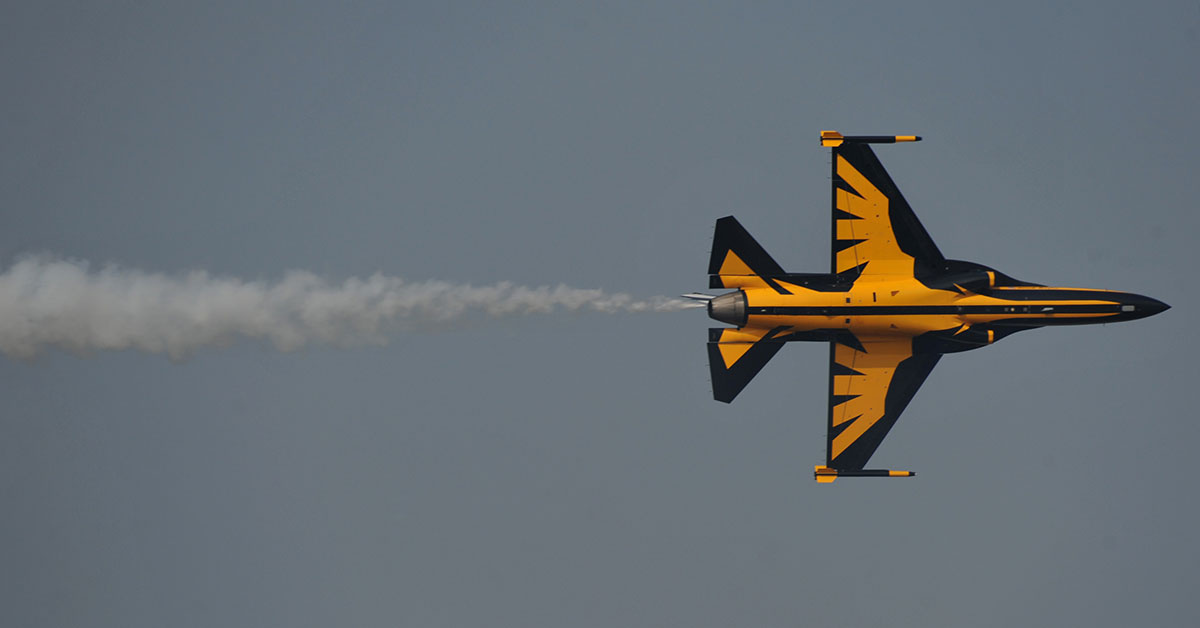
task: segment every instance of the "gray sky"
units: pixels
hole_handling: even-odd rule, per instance
[[[260,339],[199,351],[183,362],[135,351],[46,352],[30,362],[0,356],[0,624],[19,626],[426,626],[1187,625],[1199,623],[1200,547],[1192,463],[1200,437],[1189,389],[1195,370],[1196,165],[1200,12],[1195,3],[965,6],[960,3],[769,3],[504,7],[456,4],[146,6],[39,3],[4,8],[0,22],[0,257],[5,268],[31,252],[172,274],[201,269],[219,276],[272,283],[296,268],[336,281],[373,274],[479,284],[568,285],[647,297],[702,289],[713,220],[732,212],[789,271],[824,272],[828,262],[828,155],[816,133],[921,133],[926,141],[876,151],[943,251],[1035,282],[1136,291],[1171,303],[1171,312],[1135,323],[1029,332],[941,362],[871,463],[920,472],[916,480],[812,482],[824,451],[826,348],[812,343],[787,347],[732,406],[711,401],[705,362],[706,319],[701,312],[543,315],[393,335],[389,345],[280,352]]]

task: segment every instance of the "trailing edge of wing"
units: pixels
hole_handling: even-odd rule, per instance
[[[766,364],[782,347],[784,343],[778,336],[779,330],[762,331],[758,330],[741,330],[730,328],[715,328],[709,330],[708,354],[714,399],[727,403],[731,402],[761,370]]]

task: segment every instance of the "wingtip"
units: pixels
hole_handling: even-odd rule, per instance
[[[922,136],[914,135],[869,135],[847,136],[835,131],[820,131],[820,142],[822,146],[835,148],[847,143],[856,144],[881,144],[922,141]]]

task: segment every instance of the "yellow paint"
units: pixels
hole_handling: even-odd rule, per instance
[[[718,347],[727,370],[740,359],[744,356],[753,345],[748,343],[720,343]]]
[[[832,483],[838,476],[836,470],[825,466],[818,465],[814,467],[814,476],[819,483]]]
[[[732,250],[728,250],[718,272],[725,288],[769,288],[768,284],[756,274],[753,269]]]
[[[718,272],[719,275],[753,275],[755,274],[748,264],[743,261],[731,248],[726,253],[725,258]]]
[[[790,292],[794,295],[800,293],[807,293],[812,294],[816,292],[807,288],[781,280],[777,280],[777,284]]]
[[[821,131],[820,137],[821,139],[821,145],[827,147],[835,147],[840,146],[843,142],[843,137],[838,131]]]
[[[857,396],[834,407],[832,421],[835,427],[851,421],[833,440],[830,456],[835,459],[884,416],[884,403],[889,386],[897,365],[912,354],[912,342],[910,337],[900,337],[862,343],[866,353],[838,344],[835,349],[835,361],[862,374],[860,375],[834,375],[833,392],[834,396],[851,395]]]
[[[889,200],[884,194],[842,156],[838,154],[836,165],[837,173],[858,195],[839,188],[834,191],[836,208],[853,215],[856,219],[837,219],[836,224],[837,240],[865,240],[836,253],[836,272],[844,272],[869,262],[862,275],[912,277],[914,259],[900,249],[891,227]]]
[[[718,340],[718,348],[726,369],[730,368],[748,352],[751,347],[765,336],[769,329],[746,328],[740,329],[724,328]]]
[[[889,470],[889,477],[908,477],[913,476],[911,472],[907,471]]]
[[[748,328],[735,329],[733,328],[727,328],[723,330],[718,342],[723,343],[755,343],[761,339],[770,329]]]
[[[910,136],[895,136],[895,140],[898,142],[911,142],[918,141],[917,136],[913,136],[909,135]]]

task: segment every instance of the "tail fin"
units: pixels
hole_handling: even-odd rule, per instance
[[[727,216],[717,220],[709,266],[710,288],[731,288],[764,285],[761,276],[774,276],[786,274],[782,268],[744,228],[733,216]]]
[[[777,337],[785,328],[769,330],[722,328],[709,329],[708,354],[714,399],[727,403],[731,402],[760,371],[785,343]]]

